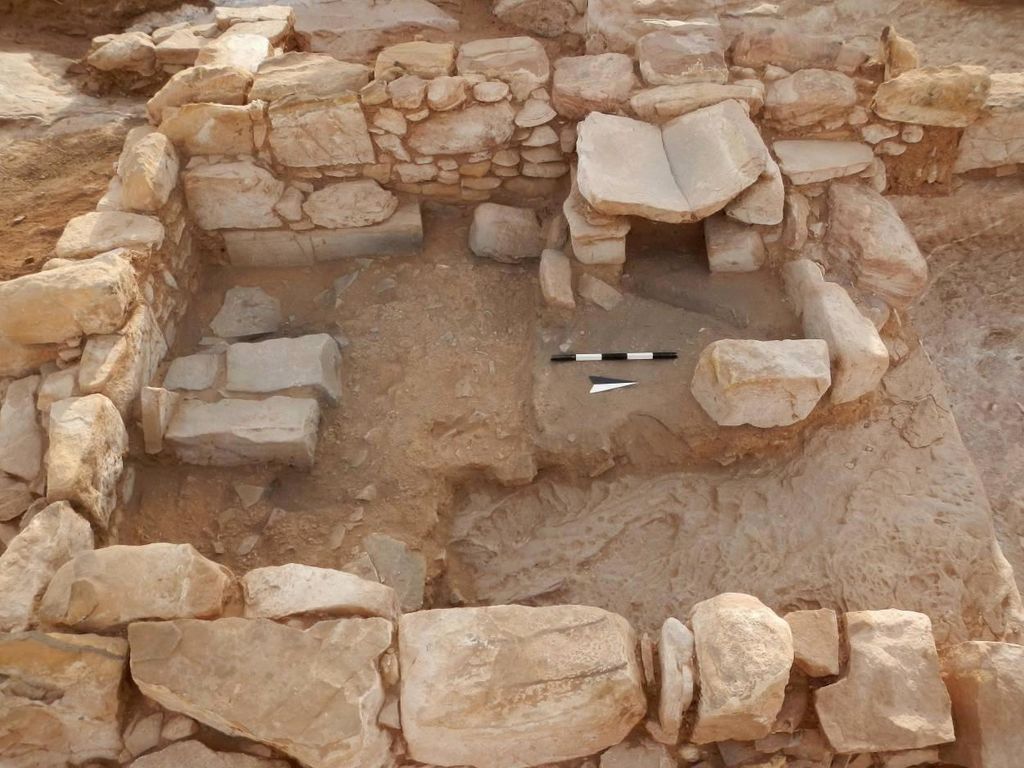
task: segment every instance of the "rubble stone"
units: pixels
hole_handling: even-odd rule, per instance
[[[681,85],[659,86],[637,92],[630,99],[630,106],[639,118],[649,121],[662,121],[685,114],[728,100],[735,100],[743,104],[750,114],[757,114],[763,106],[765,91],[764,85],[759,81],[745,81],[728,84],[706,83],[693,83]]]
[[[159,131],[189,155],[251,155],[255,150],[254,124],[263,124],[262,108],[256,109],[253,105],[245,106],[199,103],[165,108]]]
[[[716,25],[702,24],[691,24],[648,33],[637,40],[636,55],[644,82],[650,85],[674,85],[697,82],[728,83],[729,73],[724,54],[721,28]]]
[[[788,126],[805,127],[832,120],[844,118],[846,114],[857,102],[857,92],[853,80],[842,73],[820,69],[805,69],[770,83],[766,89],[764,110],[766,117]]]
[[[529,31],[544,37],[556,37],[575,28],[586,6],[578,0],[503,0],[499,0],[492,6],[492,13],[503,21],[517,28]]]
[[[662,625],[658,647],[660,680],[658,707],[660,734],[664,743],[677,744],[683,718],[692,703],[694,692],[694,637],[690,630],[676,618],[670,616]]]
[[[245,601],[245,617],[279,619],[299,615],[338,617],[379,617],[394,621],[401,615],[397,595],[391,587],[341,571],[298,564],[288,564],[251,570],[241,580]]]
[[[253,343],[236,343],[228,346],[226,358],[227,374],[225,388],[231,392],[264,393],[296,388],[308,388],[334,402],[339,401],[341,394],[340,368],[341,358],[337,343],[329,334],[313,334],[294,338],[271,339]]]
[[[508,206],[491,203],[482,203],[475,208],[469,234],[469,248],[475,255],[506,263],[516,263],[524,259],[539,258],[543,249],[543,238],[540,224],[533,209]]]
[[[216,752],[197,740],[188,740],[172,744],[161,749],[138,758],[131,763],[128,768],[182,768],[186,765],[190,768],[289,768],[286,761],[236,752]]]
[[[263,61],[256,72],[248,96],[250,101],[260,100],[270,102],[295,94],[311,99],[327,99],[344,95],[350,92],[357,91],[369,82],[371,70],[363,64],[337,60],[332,57],[313,53],[296,51],[274,56]]]
[[[374,71],[374,77],[381,78],[389,69],[398,68],[409,74],[429,79],[451,74],[455,58],[455,45],[450,42],[441,43],[418,40],[400,43],[386,47],[377,55]]]
[[[445,76],[435,78],[429,82],[427,93],[427,102],[430,109],[437,111],[444,111],[452,109],[462,104],[466,100],[467,82],[463,77],[449,77]]]
[[[404,615],[400,621],[401,696],[403,733],[413,760],[436,765],[486,765],[502,768],[542,764],[586,756],[619,742],[643,716],[646,706],[634,631],[623,618],[597,608],[578,606],[531,607],[509,605],[488,607],[429,610]]]
[[[377,182],[371,179],[361,179],[334,183],[315,191],[308,196],[302,207],[307,216],[318,226],[331,228],[360,227],[378,223],[390,217],[398,207],[398,198],[391,192],[382,188]]]
[[[582,274],[578,282],[578,291],[581,298],[606,310],[610,311],[620,304],[624,296],[616,289],[607,283],[589,274]]]
[[[236,581],[228,569],[205,558],[190,544],[153,543],[139,546],[115,545],[79,553],[59,568],[46,590],[39,608],[40,618],[49,624],[84,631],[106,632],[122,628],[134,621],[151,619],[214,618],[219,617]]]
[[[284,190],[284,182],[279,180],[269,171],[247,159],[234,162],[199,166],[185,171],[183,175],[184,190],[191,215],[199,227],[209,230],[230,228],[253,229],[277,227],[282,223],[274,208]]]
[[[757,427],[786,426],[806,418],[831,384],[828,346],[823,340],[793,340],[767,341],[723,339],[708,345],[700,355],[691,386],[692,393],[702,407],[715,422],[723,426],[750,424]]]
[[[811,677],[824,677],[838,675],[840,670],[839,651],[839,634],[836,614],[834,610],[822,608],[815,610],[801,610],[790,612],[783,617],[792,631],[796,667]]]
[[[474,40],[461,45],[456,62],[457,72],[462,75],[477,74],[510,82],[519,72],[528,73],[537,85],[546,83],[550,75],[550,64],[543,46],[537,41],[529,37],[498,38]]]
[[[385,696],[377,665],[381,654],[391,645],[392,623],[380,618],[323,621],[304,631],[261,619],[226,618],[212,621],[186,619],[164,622],[137,622],[128,626],[132,678],[143,694],[170,710],[183,713],[225,733],[258,741],[280,750],[310,768],[386,765],[391,737],[376,723]]]
[[[222,369],[222,356],[215,354],[199,353],[173,359],[164,377],[162,386],[169,390],[188,390],[197,391],[213,388]]]
[[[292,96],[273,101],[268,110],[271,127],[269,138],[271,148],[277,161],[286,166],[303,168],[308,167],[365,163],[375,163],[375,154],[363,113],[356,96],[350,93],[330,98],[313,99],[302,96]]]
[[[949,127],[966,127],[980,116],[990,89],[991,79],[985,66],[953,65],[941,68],[927,67],[910,70],[880,84],[876,90],[872,104],[873,111],[884,119],[900,122]]]
[[[16,380],[10,384],[0,407],[0,470],[31,483],[39,474],[42,468],[45,440],[45,434],[39,423],[35,397],[42,379],[36,375]]]
[[[246,93],[253,81],[252,73],[236,67],[212,66],[196,66],[175,73],[147,103],[147,111],[153,124],[160,125],[165,109],[189,103],[215,103],[241,105],[245,103]]]
[[[181,400],[181,395],[161,388],[144,387],[140,393],[142,424],[145,449],[146,453],[153,454],[159,453],[163,447],[163,438],[174,412]]]
[[[612,747],[600,755],[600,768],[673,768],[677,763],[666,747],[644,738],[637,742],[624,741]]]
[[[715,215],[704,220],[704,231],[710,272],[744,272],[755,271],[763,266],[766,254],[762,237],[756,229],[722,215]]]
[[[624,54],[610,53],[597,55],[566,57],[555,60],[551,100],[559,115],[575,120],[583,119],[589,112],[614,112],[627,101],[636,83],[632,59]]]
[[[104,36],[100,45],[90,52],[86,58],[86,63],[93,67],[102,71],[127,71],[146,76],[154,74],[156,66],[156,48],[152,39],[144,33],[136,31]]]
[[[730,739],[747,740],[762,738],[769,733],[782,706],[794,656],[792,636],[789,625],[756,598],[745,594],[725,593],[699,603],[692,608],[691,616],[701,688],[697,720],[691,739],[699,744]]]
[[[832,69],[842,48],[842,40],[833,36],[803,34],[790,26],[781,26],[773,28],[742,33],[734,39],[731,49],[733,65],[760,69],[770,64],[792,71],[807,69]]]
[[[122,182],[122,201],[127,209],[145,212],[155,212],[165,204],[177,183],[179,164],[174,148],[166,137],[158,133],[151,133],[134,144],[127,156],[118,162],[118,175]]]
[[[272,44],[265,36],[253,34],[223,35],[205,45],[196,57],[196,64],[217,67],[234,67],[254,74],[262,62],[274,53]]]
[[[430,156],[472,153],[496,149],[510,140],[515,128],[513,120],[515,115],[513,108],[505,101],[492,104],[473,105],[461,110],[436,113],[416,124],[410,129],[407,139],[408,146],[417,153]]]
[[[572,287],[572,271],[571,264],[567,256],[560,251],[551,249],[544,249],[541,255],[539,273],[539,281],[542,295],[546,304],[552,307],[563,309],[575,309],[575,302]]]
[[[163,244],[164,228],[158,219],[138,214],[116,211],[98,211],[80,215],[69,220],[55,247],[56,257],[66,259],[80,259],[90,257],[120,248],[158,249]]]
[[[725,206],[725,214],[732,218],[750,224],[773,226],[783,222],[785,206],[785,188],[781,170],[766,148],[764,155],[766,169],[754,183]]]
[[[1024,73],[995,73],[991,77],[991,86],[982,114],[977,120],[966,127],[958,145],[958,153],[953,169],[954,173],[960,173],[979,168],[996,168],[1024,162]],[[905,127],[904,140],[908,140]]]
[[[849,647],[849,662],[845,677],[834,684],[818,689],[815,695],[815,707],[821,726],[833,748],[840,753],[878,752],[920,748],[954,740],[954,730],[950,710],[950,698],[940,676],[939,663],[929,618],[923,614],[898,610],[878,610],[846,613],[846,631]]]
[[[227,339],[248,337],[278,331],[282,321],[280,302],[260,288],[236,286],[226,291],[223,304],[210,324],[211,331],[218,337]]]
[[[0,632],[14,632],[24,630],[35,623],[37,603],[56,571],[77,554],[93,548],[93,534],[88,522],[75,513],[67,502],[58,502],[48,506],[33,517],[21,532],[12,541],[0,557],[0,589],[5,598],[0,603]]]
[[[423,606],[426,575],[426,562],[423,553],[413,551],[403,542],[382,534],[372,534],[364,538],[363,545],[381,581],[396,591],[402,612],[419,611]]]
[[[869,145],[859,142],[805,139],[807,140],[782,140],[774,142],[773,147],[782,171],[793,184],[800,185],[821,182],[862,172],[872,164],[874,157],[873,151]]]
[[[26,483],[15,479],[0,471],[0,522],[8,522],[17,518],[32,504],[34,498]]]

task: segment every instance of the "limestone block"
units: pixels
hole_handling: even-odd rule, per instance
[[[928,273],[927,264],[911,234],[891,203],[869,187],[859,184],[844,183],[831,185],[828,192],[829,222],[826,244],[829,254],[849,271],[861,289],[873,293],[895,307],[904,309],[921,296],[927,287]]]
[[[788,624],[753,596],[736,593],[725,593],[699,603],[692,608],[691,616],[701,688],[697,720],[691,739],[698,744],[728,740],[754,740],[768,735],[782,706],[794,656],[792,635]]]
[[[437,113],[414,125],[409,132],[406,143],[412,150],[423,155],[447,155],[479,152],[496,149],[510,140],[515,129],[514,121],[515,113],[510,104],[503,101],[491,104],[474,105],[462,110]]]
[[[575,302],[572,287],[572,270],[570,261],[566,255],[558,250],[544,249],[541,255],[539,271],[539,282],[543,299],[548,306],[564,309],[575,309]]]
[[[461,45],[456,62],[457,72],[462,75],[475,74],[508,82],[521,72],[529,73],[538,86],[546,83],[550,75],[550,64],[543,46],[537,41],[529,37],[515,37],[474,40]]]
[[[832,385],[830,396],[831,402],[840,403],[853,401],[875,390],[889,366],[889,353],[873,323],[860,312],[844,288],[836,283],[822,282],[809,285],[801,299],[804,338],[823,339],[828,343],[832,365]]]
[[[220,36],[203,47],[196,58],[196,65],[216,67],[234,67],[254,74],[262,62],[273,54],[273,46],[267,38],[257,34],[233,34]]]
[[[104,36],[102,43],[86,56],[86,63],[95,68],[104,71],[118,71],[133,72],[146,76],[154,74],[156,66],[156,48],[152,39],[143,32],[136,31]]]
[[[460,76],[453,77],[442,76],[433,79],[429,82],[426,95],[428,106],[434,111],[444,111],[452,109],[460,105],[466,100],[467,90],[467,80]]]
[[[57,570],[40,603],[39,616],[46,623],[82,631],[106,632],[122,628],[131,622],[149,619],[214,618],[219,617],[235,583],[234,577],[227,568],[205,558],[190,544],[155,543],[139,546],[118,545],[81,552]]]
[[[670,616],[662,625],[658,647],[660,687],[658,701],[658,722],[660,729],[659,735],[664,743],[677,744],[683,718],[692,701],[694,693],[694,637],[690,630],[676,618]]]
[[[814,610],[800,610],[787,613],[783,618],[789,625],[792,632],[796,666],[810,677],[824,677],[838,675],[840,670],[838,621],[834,610],[822,608]]]
[[[69,503],[59,502],[48,506],[33,517],[21,532],[17,534],[0,557],[0,590],[4,597],[0,605],[0,632],[22,631],[34,624],[37,603],[56,571],[77,554],[93,548],[93,534],[88,522],[74,512]]]
[[[958,153],[953,169],[956,174],[979,168],[992,168],[1024,162],[1024,73],[992,73],[990,90],[981,116],[964,130],[958,148]]]
[[[153,123],[159,125],[163,118],[165,108],[180,106],[184,104],[202,102],[240,105],[245,103],[246,93],[253,81],[252,73],[236,67],[214,66],[196,66],[175,73],[147,103],[147,111]]]
[[[339,165],[375,162],[375,154],[362,110],[355,94],[345,94],[337,97],[314,99],[294,96],[279,99],[271,103],[268,111],[271,127],[269,138],[272,151],[278,162],[289,167],[313,167],[323,165]]]
[[[869,167],[875,158],[870,145],[861,142],[818,140],[781,140],[774,142],[773,148],[782,171],[792,183],[798,185],[815,183],[860,173]]]
[[[282,322],[282,313],[279,301],[260,288],[237,286],[226,291],[223,303],[210,324],[211,331],[218,337],[228,339],[245,337],[278,332]]]
[[[166,107],[163,111],[163,120],[158,131],[189,155],[248,155],[255,153],[254,134],[254,124],[263,120],[262,111],[253,109],[253,105],[243,106],[203,103],[191,103],[176,107]]]
[[[562,210],[567,222],[574,256],[582,263],[591,264],[607,263],[620,264],[625,262],[625,239],[631,227],[629,219],[625,217],[609,216],[597,212],[580,194],[574,177],[569,194],[563,204]]]
[[[4,473],[0,472],[0,522],[7,522],[18,519],[32,503],[34,498],[27,484]]]
[[[84,394],[102,394],[111,400],[125,419],[129,416],[142,387],[149,385],[167,351],[166,341],[148,305],[140,304],[123,327],[116,333],[89,337],[84,347],[79,365],[78,385]]]
[[[724,339],[706,346],[699,358],[691,385],[691,392],[709,416],[722,426],[749,424],[758,427],[786,426],[805,419],[831,384],[828,345],[822,340],[795,340],[765,341]]]
[[[966,127],[980,116],[985,105],[991,84],[990,75],[985,67],[959,64],[940,68],[927,67],[910,70],[882,83],[876,90],[872,105],[873,111],[884,119],[901,122],[950,127]]]
[[[578,283],[578,291],[581,298],[590,303],[599,306],[607,311],[614,309],[623,299],[622,293],[607,283],[587,273],[580,276]]]
[[[47,501],[67,500],[101,528],[105,528],[116,503],[116,492],[123,468],[123,455],[128,449],[128,437],[120,414],[114,404],[102,394],[94,394],[55,402],[50,410],[49,431],[49,448],[46,456],[47,470]]]
[[[45,766],[79,765],[92,760],[118,761],[122,747],[119,692],[126,667],[127,643],[122,638],[35,632],[0,634],[0,676],[5,680],[0,695],[0,738],[5,766],[12,768],[38,768]]]
[[[492,7],[492,13],[503,21],[513,26],[533,33],[543,37],[554,37],[576,29],[582,15],[586,8],[586,4],[580,0],[507,0],[497,0]]]
[[[158,219],[149,216],[117,211],[97,211],[76,216],[67,223],[55,247],[56,257],[64,259],[80,259],[90,257],[120,248],[160,249],[164,238],[164,227]]]
[[[832,69],[842,49],[842,40],[834,36],[804,34],[796,30],[794,26],[785,25],[766,29],[741,33],[734,40],[731,49],[733,65],[760,69],[768,65],[774,65],[792,71],[807,69]]]
[[[632,59],[624,54],[610,53],[586,56],[563,57],[555,61],[551,98],[553,106],[562,116],[575,120],[583,119],[589,112],[615,112],[627,101],[636,83]]]
[[[387,83],[387,93],[394,107],[405,109],[419,109],[426,94],[427,83],[424,79],[414,75],[403,75]]]
[[[185,171],[183,175],[184,191],[191,215],[199,227],[209,230],[230,228],[253,229],[276,227],[282,223],[274,209],[284,190],[284,182],[278,179],[269,171],[249,159],[234,162],[199,166]]]
[[[173,147],[166,137],[158,133],[152,133],[134,143],[126,157],[122,157],[118,164],[118,175],[121,180],[121,200],[126,209],[145,212],[156,212],[166,203],[177,182],[179,167],[177,155]]]
[[[823,271],[819,265],[809,259],[801,258],[786,263],[781,270],[785,290],[787,297],[793,305],[795,312],[798,316],[802,315],[803,309],[803,300],[810,292],[813,286],[824,281]]]
[[[59,343],[85,335],[114,331],[122,325],[138,297],[138,285],[130,263],[122,252],[114,252],[31,274],[0,283],[0,337],[20,344],[36,344]]]
[[[503,100],[509,95],[509,85],[501,81],[484,81],[474,85],[472,91],[474,100],[484,103],[491,103]]]
[[[183,400],[175,412],[164,436],[166,443],[182,461],[199,465],[232,466],[264,462],[277,462],[307,468],[313,465],[319,419],[319,405],[315,399],[275,396],[261,400],[223,399],[212,404],[196,400]]]
[[[153,454],[159,453],[163,447],[163,437],[177,407],[181,400],[181,395],[161,388],[149,387],[143,387],[141,394],[141,416],[145,449],[146,453]]]
[[[728,100],[738,100],[752,114],[757,114],[763,106],[765,90],[763,83],[759,81],[745,81],[729,84],[705,83],[693,83],[682,85],[658,86],[637,92],[630,99],[630,106],[639,118],[648,121],[659,122]]]
[[[766,169],[757,180],[737,197],[727,204],[724,210],[729,217],[745,223],[772,226],[783,222],[785,207],[785,188],[781,170],[766,148],[764,155]]]
[[[674,85],[695,82],[728,83],[729,73],[724,54],[721,28],[711,24],[685,24],[680,27],[650,32],[636,41],[636,53],[642,78],[649,85]]]
[[[309,388],[336,403],[341,397],[340,367],[341,358],[337,343],[329,334],[313,334],[294,338],[271,339],[254,343],[235,343],[228,347],[226,356],[227,374],[225,388],[231,392],[264,393],[296,388]]]
[[[426,560],[422,553],[410,549],[404,542],[383,534],[370,534],[364,538],[362,543],[377,575],[382,583],[394,589],[398,598],[400,607],[403,612],[419,611],[423,607],[426,576]]]
[[[540,223],[535,212],[531,209],[488,203],[482,203],[475,207],[469,233],[469,248],[475,255],[506,263],[516,263],[524,259],[539,258],[543,249],[543,239]]]
[[[159,65],[174,65],[193,66],[201,48],[206,44],[207,40],[197,35],[193,31],[186,29],[178,29],[157,44],[155,49],[156,61]]]
[[[318,226],[330,228],[360,227],[376,224],[389,218],[398,207],[398,198],[391,192],[382,188],[377,182],[370,178],[334,183],[313,192],[307,198],[302,208],[306,215]]]
[[[390,738],[376,722],[385,697],[377,661],[391,643],[392,623],[380,618],[328,620],[303,631],[262,619],[227,618],[211,621],[182,619],[168,622],[139,622],[128,626],[132,678],[143,694],[170,710],[183,713],[225,733],[259,741],[281,751],[310,768],[331,768],[335,766],[376,766],[388,763]]]
[[[717,8],[723,5],[724,0],[669,0],[656,4],[631,2],[627,0],[592,0],[586,6],[586,40],[588,53],[598,53],[612,51],[632,54],[638,40],[648,33],[681,24],[680,20],[696,16],[706,18],[714,13]],[[692,24],[699,25],[701,20]]]
[[[237,752],[216,752],[197,740],[187,740],[172,744],[138,758],[129,764],[130,768],[182,768],[186,765],[190,768],[289,768],[286,761]]]
[[[292,23],[287,20],[260,20],[262,21],[241,22],[233,25],[220,36],[223,37],[245,35],[256,35],[266,38],[274,46],[282,46],[292,31]]]
[[[199,353],[173,359],[163,379],[162,386],[168,390],[187,390],[198,391],[212,388],[216,383],[223,366],[223,357],[218,354]]]
[[[45,447],[45,434],[39,423],[36,405],[36,397],[41,379],[37,374],[11,382],[0,406],[0,470],[31,483],[40,474]]]
[[[485,765],[500,768],[537,765],[589,755],[621,741],[643,715],[646,708],[634,629],[621,617],[597,608],[578,606],[531,607],[510,605],[421,611],[403,616],[399,624],[403,734],[413,760],[440,766]]]
[[[357,91],[369,82],[371,72],[370,68],[362,64],[337,60],[333,57],[312,53],[295,51],[286,53],[263,60],[257,71],[248,97],[250,101],[261,100],[269,102],[294,94],[300,94],[305,98],[321,99],[341,96],[349,92]]]
[[[294,17],[293,10],[289,6],[268,4],[254,7],[218,7],[213,9],[215,21],[219,29],[225,30],[239,24],[258,22],[267,20],[286,21],[291,22]]]
[[[766,117],[788,127],[807,127],[815,124],[844,118],[849,110],[857,103],[857,91],[853,80],[842,73],[821,69],[805,69],[769,83],[766,89],[764,111]]]
[[[723,215],[715,215],[704,220],[704,231],[709,267],[711,272],[743,272],[756,271],[763,266],[766,254],[762,238],[758,230],[745,224],[737,222]]]
[[[82,394],[78,386],[78,379],[79,367],[77,364],[66,368],[57,370],[47,374],[43,377],[36,400],[37,410],[44,416],[48,415],[50,407],[56,401],[70,397],[75,397]]]
[[[393,68],[399,69],[408,74],[415,75],[428,79],[449,75],[453,70],[455,58],[455,45],[450,42],[440,43],[417,40],[388,46],[378,53],[374,69],[374,77],[379,78]]]
[[[292,616],[305,615],[333,617],[379,617],[395,621],[401,613],[395,589],[375,581],[367,580],[343,571],[296,564],[251,569],[241,580],[245,601],[245,616],[249,618],[283,619]]]
[[[943,759],[970,768],[1017,768],[1024,745],[1024,709],[1020,706],[1024,698],[1024,646],[1006,643],[972,641],[956,645],[944,655],[942,661],[943,677],[951,698],[957,742],[942,748]]]
[[[816,691],[815,707],[821,726],[833,748],[840,753],[878,752],[920,748],[954,740],[950,698],[940,676],[939,661],[929,619],[925,614],[898,610],[878,610],[846,613],[846,631],[849,647],[848,667],[844,679]]]
[[[52,344],[40,344],[28,346],[11,342],[0,334],[0,377],[9,378],[22,377],[39,370],[40,366],[57,359],[59,350],[57,346]],[[15,314],[0,304],[0,323],[9,322]],[[11,292],[3,290],[5,286],[15,281],[0,282],[0,295]],[[17,319],[24,320],[24,314]]]

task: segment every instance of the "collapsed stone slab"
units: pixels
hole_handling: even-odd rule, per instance
[[[107,632],[119,629],[134,621],[151,619],[212,618],[220,616],[235,584],[234,577],[227,568],[205,558],[190,544],[155,543],[139,546],[117,545],[81,552],[60,567],[47,588],[39,607],[40,618],[48,624],[83,631]]]
[[[844,679],[816,691],[815,708],[821,725],[832,747],[839,753],[879,752],[921,748],[954,740],[954,732],[950,709],[950,698],[942,682],[930,620],[924,614],[897,610],[878,610],[846,613],[846,631],[849,647],[848,667]]]
[[[340,366],[341,358],[337,343],[329,334],[312,334],[300,337],[273,339],[252,343],[237,343],[229,346],[226,355],[227,376],[225,386],[230,392],[263,393],[305,388],[336,402],[341,398]]]
[[[367,580],[343,571],[297,564],[288,564],[254,569],[245,574],[241,581],[244,593],[246,617],[276,619],[305,615],[336,617],[381,617],[394,622],[401,613],[395,590],[379,582]]]
[[[992,82],[985,66],[954,65],[940,68],[928,67],[912,69],[880,84],[876,90],[872,104],[873,111],[884,119],[900,122],[950,127],[965,127],[978,118],[985,103]]]
[[[750,114],[757,114],[762,108],[766,89],[761,81],[755,80],[728,84],[708,83],[692,83],[680,85],[657,86],[637,92],[630,99],[630,106],[637,116],[643,120],[659,122],[728,100],[735,100],[743,104]]]
[[[754,740],[768,735],[782,706],[794,656],[792,633],[787,623],[753,596],[736,593],[725,593],[694,605],[691,615],[700,685],[697,721],[691,738],[696,744],[728,740]]]
[[[483,203],[475,207],[469,233],[469,248],[475,255],[506,263],[517,263],[525,259],[539,258],[543,249],[543,240],[540,223],[532,209],[488,203]]]
[[[820,340],[793,340],[767,341],[723,339],[708,345],[700,355],[691,385],[693,395],[710,417],[723,427],[749,424],[759,427],[785,426],[806,418],[831,384],[828,344]]]
[[[600,609],[580,606],[528,607],[511,605],[490,607],[429,610],[404,615],[399,622],[403,734],[413,760],[444,766],[471,765],[516,768],[586,756],[619,742],[643,716],[646,706],[634,631],[623,618]]]
[[[992,168],[1024,162],[1024,73],[998,73],[991,75],[991,85],[981,116],[965,128],[959,143],[957,158],[953,168],[954,174],[980,168]]]
[[[164,435],[165,443],[181,461],[194,464],[216,466],[237,466],[251,463],[276,462],[307,468],[313,466],[319,420],[319,405],[315,399],[275,396],[261,400],[225,399],[212,403],[195,400],[182,400],[175,412]]]
[[[93,548],[93,534],[88,522],[74,512],[67,502],[58,502],[48,506],[33,517],[21,532],[13,539],[0,557],[0,592],[4,597],[0,604],[0,632],[11,632],[25,630],[34,623],[37,604],[55,572],[76,554]]]
[[[773,147],[782,171],[793,184],[799,185],[816,183],[859,173],[869,167],[874,160],[874,153],[869,145],[859,142],[808,139],[806,140],[783,140],[774,142]]]
[[[120,248],[160,249],[164,238],[164,227],[158,219],[138,214],[118,211],[96,211],[77,216],[68,221],[55,247],[56,257],[66,259],[78,259],[90,257]]]
[[[46,455],[47,471],[47,499],[52,502],[66,500],[101,528],[106,528],[116,503],[117,487],[123,468],[123,456],[128,447],[128,438],[122,418],[115,405],[105,395],[94,394],[59,401],[51,405],[49,427],[49,448]]]
[[[264,619],[228,618],[211,621],[183,619],[166,622],[138,622],[128,626],[132,678],[142,693],[172,711],[181,712],[227,734],[253,739],[278,749],[311,768],[382,765],[387,763],[390,736],[376,722],[385,697],[377,661],[392,642],[392,624],[381,618],[322,621],[304,632]]]

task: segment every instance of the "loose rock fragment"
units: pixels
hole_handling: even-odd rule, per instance
[[[572,288],[572,270],[570,261],[565,254],[556,250],[546,249],[541,253],[539,276],[541,292],[546,304],[552,307],[564,309],[575,309],[575,301]]]
[[[242,579],[245,601],[245,617],[279,619],[299,615],[338,617],[380,617],[395,621],[400,614],[398,599],[393,589],[376,581],[366,580],[342,571],[296,564],[259,568],[248,572]]]
[[[39,423],[35,397],[42,379],[37,375],[16,380],[9,385],[0,407],[0,470],[31,483],[40,473],[44,456],[45,434]]]
[[[285,760],[272,759],[236,752],[216,752],[198,741],[188,740],[173,744],[139,758],[130,764],[130,768],[205,768],[288,768],[288,764]]]
[[[766,254],[762,238],[759,232],[752,227],[735,221],[723,215],[715,215],[704,220],[704,231],[710,272],[748,272],[760,269],[764,262]]]
[[[302,207],[307,216],[318,226],[331,228],[360,227],[378,223],[387,219],[394,213],[398,206],[398,198],[391,192],[382,188],[377,182],[370,178],[332,184],[315,191],[309,195]]]
[[[543,249],[543,240],[540,224],[533,209],[508,206],[491,203],[482,203],[475,208],[469,234],[469,248],[475,255],[507,263],[516,263],[524,259],[539,258]]]
[[[363,545],[381,582],[395,590],[402,612],[419,611],[423,606],[426,575],[426,562],[422,553],[411,551],[405,543],[383,534],[372,534],[364,538]]]
[[[555,63],[552,88],[552,103],[558,113],[571,119],[581,119],[591,112],[613,112],[627,101],[636,81],[631,58],[618,52],[596,55],[559,58]]]
[[[694,637],[690,630],[677,619],[669,617],[662,625],[658,649],[659,653],[660,686],[658,712],[661,740],[669,744],[677,743],[683,718],[692,701],[694,693]]]
[[[619,305],[623,299],[623,294],[607,283],[589,274],[582,274],[578,282],[578,289],[580,297],[586,301],[609,311]]]
[[[211,322],[210,327],[214,334],[222,338],[243,338],[277,331],[282,321],[280,302],[260,288],[254,287],[233,287],[226,292],[224,302],[217,314]]]
[[[910,70],[878,86],[871,107],[882,118],[899,122],[950,127],[966,127],[981,115],[991,84],[991,79],[986,67],[961,65],[940,68],[928,67]]]
[[[826,609],[792,611],[783,617],[792,630],[796,666],[811,677],[823,677],[839,674],[839,641],[838,624],[835,611]]]

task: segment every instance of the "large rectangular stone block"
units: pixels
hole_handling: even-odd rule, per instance
[[[328,334],[313,334],[296,338],[281,338],[252,343],[237,343],[229,346],[226,353],[227,367],[226,389],[234,392],[263,393],[306,387],[336,403],[341,394],[340,368],[341,360],[337,342]]]

